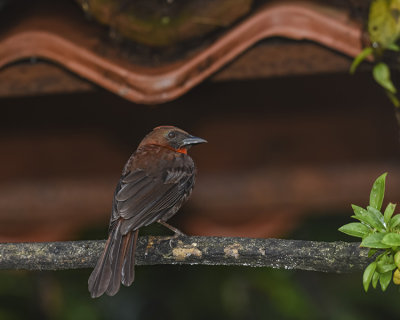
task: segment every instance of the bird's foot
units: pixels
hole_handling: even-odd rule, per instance
[[[169,241],[170,246],[172,247],[171,241],[172,241],[180,237],[184,237],[186,235],[184,234],[180,232],[181,233],[175,233],[174,235],[168,236],[149,236],[148,239],[147,245],[145,251],[145,255],[147,255],[150,249],[155,245],[165,241]]]

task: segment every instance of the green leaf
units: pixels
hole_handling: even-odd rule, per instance
[[[383,62],[379,62],[381,63],[376,64],[373,69],[373,76],[376,82],[377,82],[384,88],[390,92],[394,94],[397,92],[397,91],[391,80],[390,71],[389,67]]]
[[[380,273],[385,273],[387,272],[392,271],[397,268],[396,265],[392,263],[393,264],[385,264],[383,262],[380,266],[378,263],[377,267]]]
[[[399,50],[400,52],[400,48],[396,43],[392,43],[388,45],[386,49],[398,52]]]
[[[380,47],[385,48],[389,47],[397,40],[399,36],[400,22],[397,15],[395,14],[398,9],[398,1],[396,0],[388,1],[390,0],[376,0],[371,2],[368,20],[368,30],[370,38],[371,43],[379,43]]]
[[[376,272],[373,274],[372,281],[372,285],[374,289],[376,288],[380,275],[378,272]]]
[[[384,212],[384,221],[386,225],[389,225],[390,220],[393,214],[397,204],[389,203],[386,208]]]
[[[377,178],[373,184],[370,195],[370,206],[378,210],[380,210],[381,209],[384,196],[385,188],[385,181],[387,174],[388,173],[383,174]]]
[[[394,257],[394,261],[395,265],[399,268],[400,264],[400,251],[399,251],[395,253]]]
[[[372,47],[368,47],[364,49],[363,49],[354,59],[350,68],[350,74],[354,74],[356,70],[360,63],[373,53],[373,49]]]
[[[359,206],[353,204],[351,205],[354,212],[356,216],[361,216],[365,214],[368,211],[363,208]]]
[[[385,232],[384,228],[381,227],[381,224],[373,219],[370,215],[366,216],[350,216],[360,221],[369,228],[371,229],[371,232],[375,231],[373,230],[377,230],[380,232]]]
[[[380,275],[380,278],[379,278],[382,291],[386,291],[387,288],[390,283],[390,282],[392,278],[392,271],[388,271]]]
[[[352,216],[354,218],[381,232],[385,232],[386,230],[383,220],[383,216],[379,213],[381,215],[381,219],[380,219],[375,212],[369,211],[364,210],[363,213],[358,215]]]
[[[368,219],[364,218],[366,217],[360,216],[356,216],[355,215],[351,216],[351,217],[358,220],[362,222],[362,224],[363,224],[373,231],[376,230],[373,227],[372,228],[368,222]]]
[[[376,268],[376,262],[372,262],[372,263],[368,265],[363,274],[363,284],[365,292],[367,292],[371,281]]]
[[[382,213],[378,210],[375,208],[371,206],[367,206],[367,211],[371,213],[379,220],[383,223],[384,223],[384,217]]]
[[[373,207],[369,206],[367,208],[368,214],[372,215],[374,220],[378,227],[376,228],[386,230],[386,226],[384,221],[384,217],[381,212]]]
[[[394,233],[387,233],[383,238],[381,242],[384,244],[390,245],[392,247],[396,246],[400,246],[400,234]]]
[[[352,222],[354,223],[350,223],[343,226],[338,229],[339,231],[354,237],[361,237],[361,238],[367,235],[371,232],[371,229],[369,228],[365,225],[361,223],[357,222]]]
[[[400,102],[396,95],[391,92],[387,90],[386,89],[386,93],[394,106],[398,108],[399,106],[400,108]]]
[[[390,226],[392,229],[396,227],[400,224],[400,214],[397,214],[391,218],[390,222]]]
[[[392,246],[384,244],[381,242],[383,238],[385,235],[385,233],[376,233],[368,236],[362,240],[361,245],[362,247],[366,247],[380,249],[390,248]]]
[[[369,249],[368,254],[368,256],[369,258],[376,254],[378,250],[376,249]]]
[[[396,265],[394,264],[392,259],[387,260],[385,259],[386,260],[381,260],[377,261],[377,271],[380,273],[385,273],[389,271],[394,271],[392,270],[396,269]]]

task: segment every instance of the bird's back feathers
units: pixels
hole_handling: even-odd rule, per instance
[[[165,221],[175,214],[190,195],[195,181],[195,167],[193,161],[188,155],[176,152],[168,148],[154,145],[145,145],[137,150],[128,161],[124,169],[123,174],[118,183],[114,196],[108,239],[104,251],[90,277],[88,283],[90,292],[92,297],[98,297],[105,293],[112,296],[118,292],[121,282],[127,286],[131,285],[134,279],[134,258],[139,228],[150,224],[156,221]]]

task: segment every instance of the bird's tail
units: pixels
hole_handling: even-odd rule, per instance
[[[121,223],[119,220],[111,231],[104,250],[88,280],[88,288],[92,298],[98,297],[105,293],[110,296],[114,295],[119,291],[121,281],[126,286],[132,285],[134,278],[135,253],[138,234],[138,230],[132,231],[124,235],[120,233]]]

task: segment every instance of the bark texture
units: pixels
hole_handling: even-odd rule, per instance
[[[136,265],[178,264],[221,265],[232,265],[258,267],[269,267],[283,269],[295,269],[337,273],[343,273],[361,270],[372,260],[367,255],[368,250],[359,247],[359,243],[333,242],[322,242],[294,240],[215,237],[182,237],[169,240],[162,237],[145,236],[139,239],[136,254]],[[88,268],[93,268],[104,247],[105,240],[92,240],[90,241],[81,241],[38,243],[0,243],[0,269],[14,270],[18,269],[31,270],[58,270]]]

